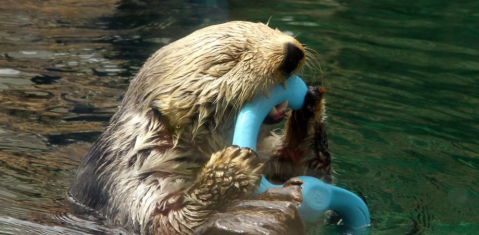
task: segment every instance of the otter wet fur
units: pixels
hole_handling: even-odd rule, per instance
[[[284,114],[285,105],[279,105],[272,109],[260,131],[257,153],[250,149],[231,146],[236,117],[240,109],[256,95],[261,93],[268,96],[268,89],[277,84],[282,84],[291,74],[296,72],[306,63],[305,48],[295,39],[261,23],[239,22],[230,22],[204,28],[162,48],[150,57],[132,81],[117,112],[113,116],[108,127],[91,148],[80,165],[70,190],[72,196],[80,203],[97,211],[115,226],[119,226],[132,233],[143,234],[304,234],[303,224],[296,209],[302,200],[300,179],[290,178],[299,175],[311,175],[331,183],[331,159],[324,127],[325,117],[324,89],[310,87],[303,109]],[[260,181],[262,174],[274,182],[286,183],[284,187],[271,189],[256,197],[252,196]],[[286,115],[288,119],[283,132],[271,132]]]

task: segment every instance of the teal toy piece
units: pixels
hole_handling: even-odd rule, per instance
[[[343,224],[349,228],[356,229],[366,228],[370,223],[369,211],[363,200],[356,195],[346,190],[339,187],[327,184],[316,178],[307,176],[298,176],[303,182],[302,191],[303,197],[303,201],[298,209],[303,219],[312,219],[321,216],[328,210],[334,210],[338,212],[343,220]],[[233,140],[233,144],[242,147],[248,147],[256,151],[256,147],[257,139],[260,127],[271,108],[288,100],[288,107],[294,110],[298,110],[303,107],[305,98],[308,88],[302,79],[295,75],[293,75],[286,80],[286,90],[282,85],[278,85],[270,89],[270,98],[260,95],[254,98],[252,102],[244,105],[237,118]],[[282,187],[282,185],[277,185],[271,184],[264,176],[257,191],[257,194],[261,193],[272,187]]]
[[[298,110],[301,109],[304,103],[304,99],[308,90],[307,86],[301,78],[295,75],[293,75],[286,80],[286,89],[281,85],[277,85],[270,89],[270,98],[267,98],[263,95],[256,96],[253,101],[244,105],[241,110],[237,118],[233,140],[233,144],[242,147],[248,147],[254,150],[256,150],[257,139],[260,127],[264,119],[274,106],[281,104],[286,100],[288,100],[288,107],[294,110]]]
[[[333,210],[339,213],[342,219],[343,224],[349,228],[356,229],[360,229],[364,228],[370,224],[370,220],[369,211],[366,205],[361,198],[351,192],[336,186],[327,184],[316,178],[308,176],[300,176],[296,177],[303,181],[303,187],[302,191],[303,197],[303,203],[298,208],[299,213],[303,219],[314,219],[324,214],[328,210]],[[270,183],[267,179],[263,177],[257,192],[255,194],[259,194],[270,188],[275,187],[282,187],[282,185],[275,185]]]

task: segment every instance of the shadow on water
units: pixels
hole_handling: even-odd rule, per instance
[[[120,102],[129,82],[145,60],[157,49],[202,27],[231,20],[270,21],[270,25],[294,36],[316,52],[324,73],[314,70],[305,70],[301,75],[312,83],[320,83],[320,76],[324,76],[329,108],[329,134],[338,185],[359,194],[370,207],[372,218],[371,234],[475,234],[478,229],[479,183],[478,113],[479,67],[479,23],[478,4],[474,2],[424,1],[333,1],[278,1],[274,4],[261,1],[235,1],[75,0],[5,0],[0,9],[0,234],[122,234],[93,213],[73,205],[68,199],[67,191],[77,166],[91,144],[103,130]],[[308,222],[309,234],[340,234],[338,226],[317,226],[321,221]]]

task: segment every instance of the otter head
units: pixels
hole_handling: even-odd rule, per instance
[[[260,23],[240,22],[230,22],[224,24],[211,26],[197,31],[184,38],[170,44],[159,50],[147,61],[131,84],[124,101],[122,107],[126,107],[140,116],[146,116],[148,112],[157,111],[161,123],[166,126],[167,131],[174,144],[200,146],[201,151],[211,153],[231,144],[231,132],[234,125],[234,120],[240,108],[257,94],[262,93],[268,96],[268,89],[274,85],[284,83],[287,78],[304,64],[306,60],[304,48],[298,41],[291,37]],[[273,112],[271,119],[278,120],[284,115],[284,107],[277,107],[283,109],[281,113]]]

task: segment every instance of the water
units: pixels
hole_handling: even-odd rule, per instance
[[[301,75],[312,83],[321,84],[321,75],[327,91],[329,121],[328,132],[333,153],[337,184],[358,194],[365,199],[371,211],[372,221],[371,234],[476,234],[479,229],[479,141],[476,137],[479,133],[479,4],[474,1],[385,1],[361,0],[335,1],[278,1],[274,4],[260,1],[180,1],[52,0],[48,1],[26,0],[0,0],[0,234],[123,234],[88,211],[72,213],[77,209],[68,199],[66,193],[78,164],[92,143],[102,131],[121,100],[129,81],[149,55],[162,46],[206,25],[235,20],[270,22],[271,26],[296,36],[298,40],[317,52],[323,75],[316,70],[305,70]],[[340,234],[337,226],[322,227],[309,222],[309,234]]]

